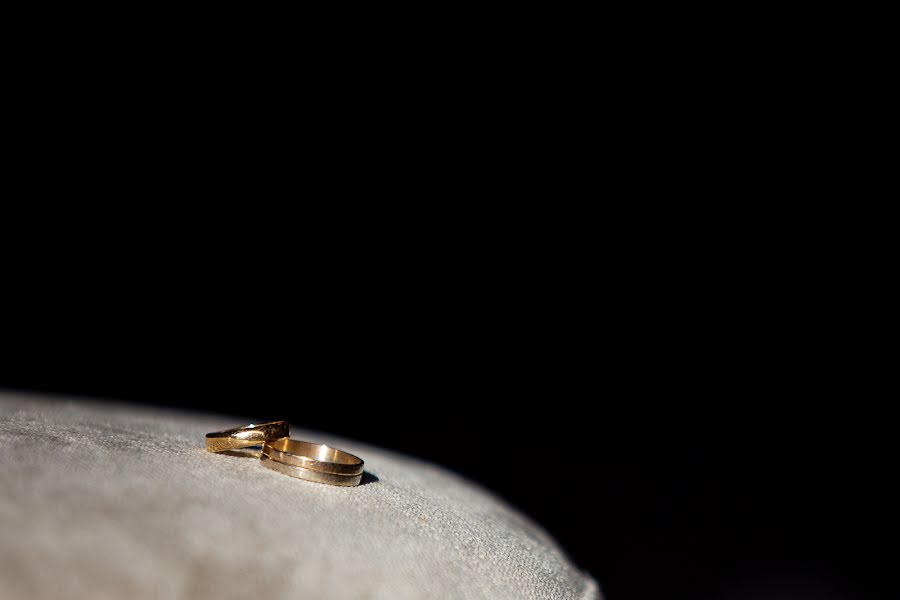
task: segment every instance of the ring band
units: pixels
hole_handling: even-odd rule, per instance
[[[267,442],[289,437],[289,424],[285,420],[259,424],[251,424],[247,426],[218,432],[206,433],[206,449],[211,452],[220,452],[259,445]]]
[[[262,454],[272,460],[277,462],[318,472],[346,476],[354,476],[363,474],[364,461],[355,455],[321,444],[317,444],[286,438],[273,441],[268,441],[263,445]]]
[[[355,486],[359,484],[363,474],[355,475],[341,475],[330,473],[316,471],[309,469],[279,462],[270,458],[265,454],[261,454],[260,459],[262,465],[286,475],[314,482],[340,486]]]

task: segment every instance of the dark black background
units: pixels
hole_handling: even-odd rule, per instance
[[[578,564],[599,579],[609,599],[678,598],[878,598],[889,570],[879,540],[894,530],[887,487],[889,430],[858,362],[846,354],[843,335],[820,327],[821,316],[806,291],[783,279],[747,301],[748,285],[712,268],[697,279],[683,269],[683,258],[636,250],[614,260],[589,238],[522,234],[475,239],[452,229],[434,239],[343,237],[317,252],[288,251],[276,235],[276,252],[240,242],[228,250],[213,243],[160,253],[161,240],[114,258],[106,244],[99,246],[89,277],[79,263],[54,253],[51,276],[7,277],[2,386],[234,414],[236,420],[285,418],[303,427],[338,433],[434,461],[482,483],[545,525]],[[720,266],[748,273],[737,261]]]

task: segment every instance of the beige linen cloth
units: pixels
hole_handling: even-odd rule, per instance
[[[572,565],[554,541],[539,527],[489,492],[437,466],[359,443],[293,428],[293,437],[334,445],[365,458],[368,474],[360,487],[342,488],[306,482],[263,468],[255,458],[212,454],[204,450],[204,433],[247,424],[219,416],[0,391],[0,597],[5,600],[248,599],[430,599],[557,599],[602,600],[596,582]]]

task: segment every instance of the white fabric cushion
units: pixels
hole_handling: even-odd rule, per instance
[[[433,465],[355,442],[292,428],[293,437],[331,444],[363,457],[370,475],[359,488],[343,488],[304,482],[265,468],[254,458],[207,453],[203,448],[204,433],[246,424],[216,416],[114,404],[34,397],[0,391],[0,596],[8,600],[189,598],[342,599],[518,599],[529,598],[601,600],[596,583],[572,565],[552,539],[543,530],[489,492]]]

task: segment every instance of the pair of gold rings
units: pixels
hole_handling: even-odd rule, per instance
[[[362,478],[364,461],[354,455],[325,445],[290,439],[289,426],[286,421],[276,421],[206,434],[206,448],[211,452],[224,452],[252,446],[262,445],[260,460],[264,466],[284,474],[309,481],[341,486],[357,486]]]

